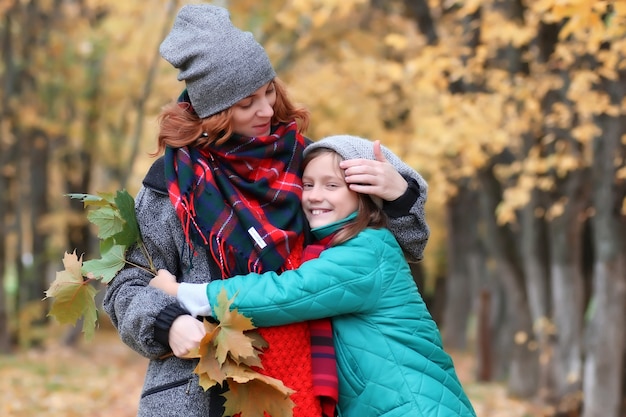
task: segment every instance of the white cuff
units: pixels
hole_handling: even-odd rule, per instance
[[[200,316],[212,316],[212,310],[206,294],[207,284],[180,283],[177,294],[177,298],[179,302],[185,309],[189,311],[191,315],[195,317]]]

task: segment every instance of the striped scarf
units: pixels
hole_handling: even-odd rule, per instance
[[[332,333],[332,323],[330,319],[319,319],[309,322],[309,326],[311,337],[312,365],[314,394],[319,398],[322,409],[323,417],[333,417],[338,399],[338,380],[335,351]],[[302,258],[302,262],[319,257],[319,254],[326,248],[334,235],[333,233],[317,243],[306,246],[303,252]]]
[[[298,238],[304,230],[305,221],[300,205],[302,190],[300,169],[305,140],[297,131],[296,122],[276,125],[269,136],[259,137],[246,137],[234,135],[222,145],[211,144],[201,149],[195,147],[167,148],[165,154],[165,171],[170,199],[181,222],[192,257],[195,245],[206,247],[221,270],[223,278],[250,272],[279,271],[296,268],[298,265],[289,265],[289,256]]]

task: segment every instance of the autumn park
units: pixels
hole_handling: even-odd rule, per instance
[[[417,170],[428,182],[427,221],[432,232],[422,261],[410,267],[479,417],[626,417],[626,0],[221,0],[212,3],[228,8],[235,25],[251,32],[264,47],[292,99],[311,110],[311,122],[306,134],[311,140],[342,133],[377,139]],[[122,343],[100,305],[110,277],[83,283],[78,262],[99,259],[103,229],[111,225],[87,214],[108,203],[126,218],[156,151],[157,114],[164,105],[176,99],[183,87],[175,70],[159,56],[159,45],[170,29],[177,10],[186,2],[179,0],[120,1],[116,0],[0,0],[0,298],[0,416],[135,416],[148,361]],[[49,314],[58,293],[49,289],[59,273],[75,269],[93,308],[79,318]]]

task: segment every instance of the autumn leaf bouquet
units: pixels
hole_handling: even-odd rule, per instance
[[[199,384],[206,390],[216,385],[228,385],[228,390],[223,395],[225,399],[225,416],[238,414],[242,417],[264,417],[264,411],[274,417],[291,417],[294,404],[290,397],[294,391],[284,385],[280,380],[261,374],[257,370],[262,368],[260,355],[267,344],[256,330],[251,320],[230,307],[234,298],[229,300],[224,290],[218,297],[218,303],[214,310],[218,322],[214,323],[204,320],[206,333],[197,350],[191,352],[186,357],[200,359],[194,371],[199,376]],[[142,241],[135,214],[133,197],[125,191],[119,191],[115,194],[69,194],[70,198],[81,199],[85,207],[89,209],[87,219],[97,227],[100,241],[100,259],[84,261],[75,253],[65,253],[63,260],[64,270],[59,271],[45,294],[52,300],[48,315],[54,317],[59,323],[75,325],[82,318],[82,329],[88,341],[94,336],[98,314],[95,298],[98,290],[91,284],[95,280],[108,284],[128,262],[125,255],[128,248],[136,244],[145,256],[147,266],[133,265],[156,274],[152,260]]]

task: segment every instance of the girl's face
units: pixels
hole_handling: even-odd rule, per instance
[[[273,107],[276,101],[276,90],[273,81],[264,85],[249,96],[241,100],[234,105],[232,109],[232,124],[234,133],[249,137],[266,136],[270,134],[271,124],[271,120],[274,113]]]
[[[304,169],[303,178],[303,189],[302,204],[305,215],[311,228],[317,228],[343,219],[358,209],[358,197],[356,192],[350,190],[345,181],[343,172],[338,165],[340,158],[335,153],[323,153],[310,161]]]

